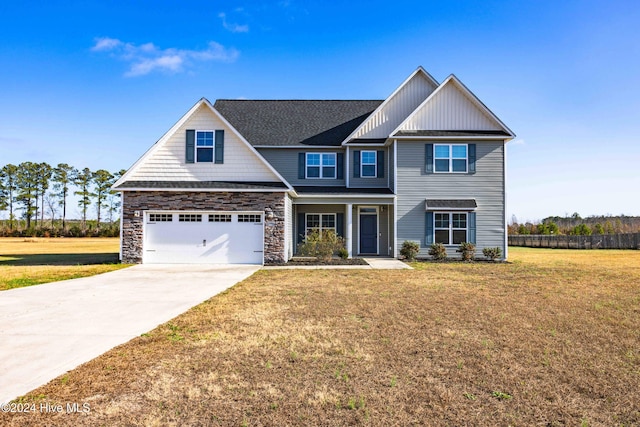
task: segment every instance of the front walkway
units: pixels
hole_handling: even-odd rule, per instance
[[[263,269],[413,269],[412,267],[405,263],[396,259],[390,258],[362,258],[369,265],[293,265],[271,266],[264,266]]]
[[[0,372],[0,403],[4,403],[28,392],[117,346],[172,319],[192,307],[216,295],[256,272],[262,266],[256,265],[138,265],[133,267],[99,275],[0,292],[0,358],[3,368]]]

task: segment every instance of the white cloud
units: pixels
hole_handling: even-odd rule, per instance
[[[226,18],[226,13],[222,12],[218,14],[218,17],[221,18],[223,27],[229,31],[233,32],[234,33],[244,33],[249,31],[249,26],[245,24],[246,25],[241,25],[234,23],[229,23]]]
[[[524,139],[519,139],[512,141],[508,144],[511,146],[521,146],[526,145],[526,143]]]
[[[105,51],[114,49],[122,45],[122,43],[120,40],[107,37],[103,37],[101,38],[97,38],[95,45],[90,49],[93,51]]]
[[[162,49],[151,43],[147,43],[139,45],[123,42],[117,39],[105,37],[95,39],[95,45],[90,49],[93,51],[110,52],[113,56],[130,63],[130,67],[125,76],[132,77],[145,75],[155,71],[162,71],[170,73],[180,73],[197,61],[203,62],[207,61],[232,62],[236,60],[239,55],[238,51],[232,48],[226,48],[217,42],[209,42],[207,48],[200,50],[192,50],[172,48]]]

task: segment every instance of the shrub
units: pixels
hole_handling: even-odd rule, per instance
[[[429,255],[431,255],[434,260],[438,261],[446,259],[447,255],[446,249],[444,245],[441,243],[433,243],[430,247],[429,252],[428,250]]]
[[[329,260],[336,252],[345,247],[343,238],[337,236],[333,230],[326,230],[321,233],[318,230],[314,230],[306,236],[305,240],[298,248],[298,253],[304,256],[313,256],[320,260]]]
[[[417,255],[419,251],[419,243],[412,241],[404,241],[401,248],[400,253],[403,257],[409,261],[415,261]]]
[[[347,249],[343,247],[341,247],[338,251],[338,256],[343,260],[348,258],[349,254]]]
[[[502,252],[500,247],[496,247],[490,248],[488,247],[483,249],[483,254],[488,260],[493,261],[494,261],[502,256]]]
[[[461,253],[462,260],[465,261],[471,261],[474,259],[475,251],[476,247],[475,244],[468,242],[464,242],[460,243],[459,247],[456,251],[456,252]]]

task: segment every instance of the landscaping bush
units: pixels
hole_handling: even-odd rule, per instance
[[[487,259],[491,261],[495,261],[497,259],[502,257],[502,251],[500,247],[495,247],[491,248],[484,248],[482,252],[483,252],[483,254]]]
[[[461,257],[463,261],[473,261],[475,255],[475,251],[476,247],[475,244],[468,242],[464,242],[460,243],[459,247],[456,251],[456,252],[461,253]]]
[[[404,241],[401,248],[400,253],[406,260],[411,262],[415,260],[417,255],[419,251],[419,243],[412,241]]]
[[[348,250],[345,248],[343,247],[338,250],[338,256],[343,260],[348,258],[349,254],[348,255]]]
[[[428,253],[432,256],[433,260],[439,261],[447,258],[447,254],[445,246],[441,243],[435,243],[430,246]]]
[[[320,233],[317,229],[306,235],[305,241],[298,246],[298,253],[303,256],[312,256],[318,258],[316,259],[327,261],[331,259],[333,255],[345,247],[344,240],[342,237],[337,236],[333,230],[326,230]]]

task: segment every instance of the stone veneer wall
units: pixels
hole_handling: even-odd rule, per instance
[[[284,205],[285,193],[279,192],[174,192],[151,191],[124,191],[123,195],[122,232],[122,263],[141,263],[143,251],[143,231],[144,211],[151,210],[216,211],[259,211],[264,212],[266,208],[270,208],[274,214],[273,220],[265,220],[264,241],[264,263],[271,263],[286,262],[284,251],[285,245],[285,218]],[[139,216],[135,216],[135,211],[139,211]]]

